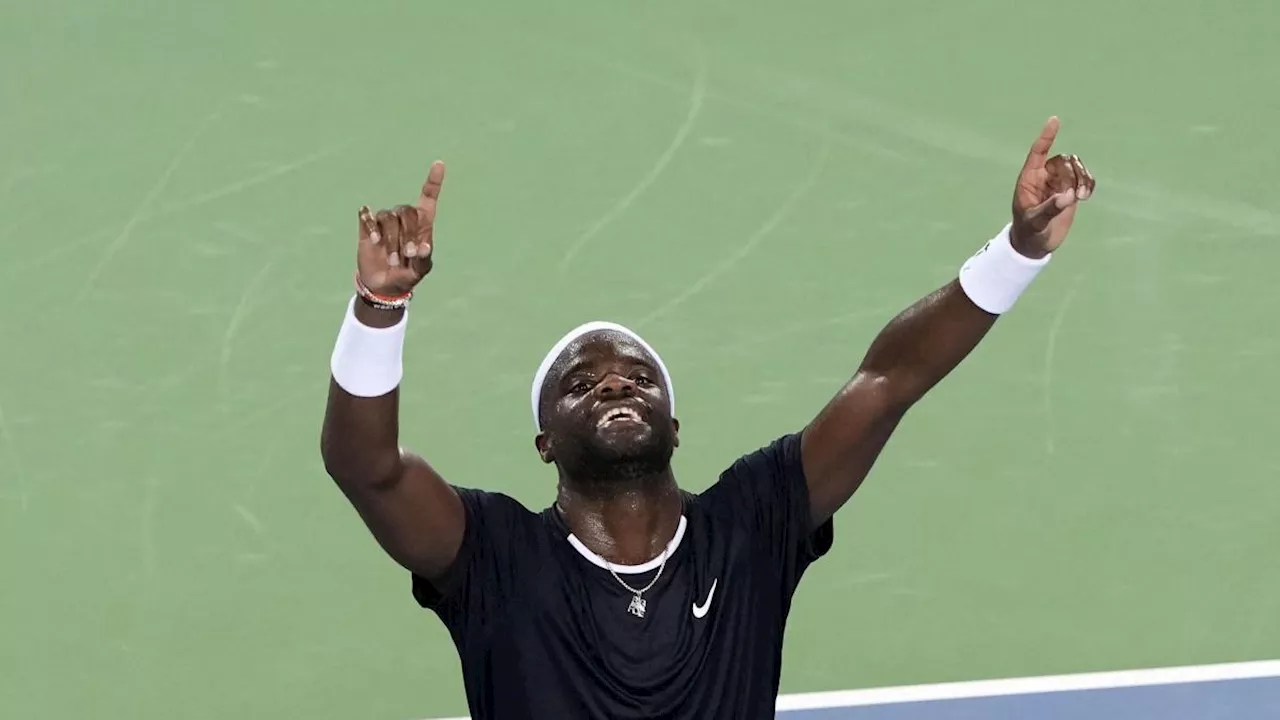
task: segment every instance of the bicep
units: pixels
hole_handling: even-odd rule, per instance
[[[461,547],[466,525],[466,514],[458,493],[423,458],[402,450],[397,472],[390,473],[384,481],[355,488],[344,488],[347,496],[381,547],[399,564],[415,574],[427,579],[439,578],[451,567]]]
[[[815,519],[820,521],[835,513],[860,486],[893,432],[909,408],[942,379],[975,347],[997,318],[979,308],[966,295],[957,280],[953,280],[900,313],[877,335],[854,378],[830,401],[805,431],[803,453]]]
[[[834,515],[861,485],[909,406],[899,401],[900,393],[895,392],[888,379],[875,373],[859,372],[822,410],[802,433],[801,453],[814,525],[821,524]]]

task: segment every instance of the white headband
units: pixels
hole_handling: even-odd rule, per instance
[[[619,324],[603,321],[592,321],[581,325],[570,331],[555,344],[543,359],[533,380],[531,395],[532,408],[536,429],[541,430],[539,410],[542,387],[553,364],[573,341],[589,333],[599,331],[613,331],[626,335],[642,347],[655,361],[663,377],[670,410],[674,416],[674,391],[672,381],[666,366],[655,350],[635,332]]]

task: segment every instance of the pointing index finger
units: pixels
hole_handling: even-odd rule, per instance
[[[1056,116],[1052,116],[1046,122],[1039,136],[1032,145],[1024,164],[1023,171],[1043,168],[1059,129],[1059,120]]]
[[[445,164],[438,160],[432,163],[428,176],[422,188],[417,205],[425,216],[425,220],[429,223],[434,220],[438,198],[443,184],[445,173]]]

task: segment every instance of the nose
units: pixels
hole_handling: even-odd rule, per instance
[[[631,397],[635,396],[637,388],[636,384],[632,381],[615,373],[610,373],[597,385],[597,390],[602,399],[616,399],[622,397]]]

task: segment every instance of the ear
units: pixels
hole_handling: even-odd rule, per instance
[[[548,464],[554,462],[554,456],[551,442],[545,433],[540,433],[535,436],[534,442],[535,448],[544,462]]]
[[[678,448],[679,444],[679,429],[680,425],[678,419],[672,418],[673,427],[674,431],[673,436],[673,446]]]

